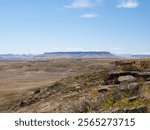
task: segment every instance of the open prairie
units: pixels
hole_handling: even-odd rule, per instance
[[[40,58],[38,59],[7,60],[1,59],[0,62],[0,112],[150,112],[150,59],[45,59]]]

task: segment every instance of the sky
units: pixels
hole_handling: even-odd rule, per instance
[[[70,51],[108,51],[117,54],[150,54],[150,0],[0,0],[0,54],[6,54],[10,53],[19,54],[41,54],[45,52]]]

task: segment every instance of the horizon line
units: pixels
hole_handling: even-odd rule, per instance
[[[78,52],[90,52],[88,53],[97,52],[108,52],[112,54],[119,55],[150,55],[150,53],[114,53],[110,51],[104,51],[106,50],[102,51],[95,51],[97,50],[93,51],[85,51],[87,50],[83,51],[79,50],[80,51],[47,51],[40,53],[0,53],[0,55],[37,55],[49,53],[68,53],[75,52],[73,53]]]

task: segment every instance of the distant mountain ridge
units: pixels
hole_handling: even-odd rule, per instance
[[[45,52],[44,54],[36,56],[36,57],[45,58],[114,58],[118,57],[113,54],[109,52],[105,51],[90,51],[88,52]]]
[[[28,55],[24,54],[0,54],[0,58],[3,59],[21,59],[33,57],[33,55],[29,54]]]
[[[133,55],[130,57],[137,58],[150,58],[150,55],[142,54],[138,55]]]

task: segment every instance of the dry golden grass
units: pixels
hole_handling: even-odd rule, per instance
[[[99,103],[103,102],[98,99],[106,98],[102,101],[106,100],[108,102],[102,103],[104,108],[112,106],[113,101],[108,99],[106,95],[101,95],[96,91],[98,86],[101,82],[106,76],[107,72],[118,71],[129,71],[133,69],[136,71],[150,71],[150,59],[106,59],[108,60],[102,59],[30,59],[26,60],[0,60],[0,112],[68,112],[68,107],[72,104],[80,101],[84,104],[81,104],[81,109],[85,103],[89,104],[89,100],[92,101],[87,110],[91,112],[95,110],[92,110],[98,107],[102,107],[102,105],[98,105],[95,103]],[[140,89],[140,95],[150,99],[149,89],[146,84],[146,86]],[[120,67],[116,66],[116,61],[120,63],[124,63],[137,62],[133,66],[129,65],[122,66]],[[23,101],[24,107],[19,107],[23,104],[19,104]],[[122,105],[121,104],[120,100],[116,104]],[[108,97],[111,97],[111,94],[108,93]],[[40,91],[35,91],[40,88]],[[120,99],[123,101],[125,99]]]
[[[32,90],[36,88],[41,88],[51,84],[65,77],[69,76],[73,76],[96,71],[105,68],[112,66],[110,64],[113,60],[98,60],[70,59],[30,59],[28,60],[0,60],[0,112],[7,112],[10,107],[16,102],[20,99],[22,99],[26,96],[31,94],[29,93],[32,93]]]

